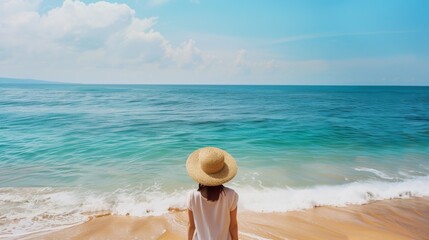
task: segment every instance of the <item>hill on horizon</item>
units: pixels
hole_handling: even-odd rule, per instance
[[[59,84],[59,82],[49,81],[42,80],[28,79],[10,78],[4,78],[0,77],[0,84]]]

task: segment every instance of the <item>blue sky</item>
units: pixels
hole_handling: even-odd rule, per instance
[[[162,83],[209,84],[328,84],[351,85],[429,85],[429,11],[429,1],[398,0],[344,1],[331,0],[319,1],[295,1],[279,0],[273,1],[169,0],[88,1],[84,0],[3,0],[0,4],[0,35],[5,37],[0,40],[0,77],[30,78],[56,81],[90,83]]]

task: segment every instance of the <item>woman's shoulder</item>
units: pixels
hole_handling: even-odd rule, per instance
[[[233,189],[228,187],[224,187],[224,191],[226,195],[238,195],[236,191]]]
[[[188,198],[190,198],[194,197],[198,194],[200,193],[196,190],[190,190],[188,193]]]
[[[228,203],[231,211],[237,208],[237,204],[239,197],[235,190],[234,190],[230,188],[225,187],[224,189],[225,195],[225,200],[226,198]]]

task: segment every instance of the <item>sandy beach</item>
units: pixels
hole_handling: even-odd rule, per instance
[[[400,199],[377,201],[364,205],[353,205],[346,207],[318,207],[310,210],[281,213],[269,213],[239,212],[239,239],[329,239],[333,240],[340,239],[358,240],[363,239],[370,240],[420,240],[429,239],[429,198],[412,198],[410,199]],[[137,239],[186,239],[186,232],[187,216],[185,211],[176,210],[162,216],[139,217],[123,216],[115,216],[103,213],[83,224],[54,232],[29,235],[20,239]]]

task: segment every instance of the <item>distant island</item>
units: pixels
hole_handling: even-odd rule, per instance
[[[8,78],[1,78],[0,76],[0,84],[59,84],[59,82],[48,81],[31,79],[26,79]]]

